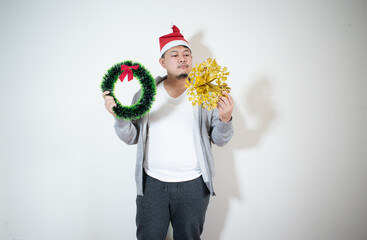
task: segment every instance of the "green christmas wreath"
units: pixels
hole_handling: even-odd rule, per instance
[[[102,92],[106,91],[110,91],[109,95],[113,97],[115,101],[117,106],[113,107],[113,111],[115,112],[117,118],[122,118],[126,120],[135,120],[140,118],[144,116],[150,109],[154,101],[156,92],[156,88],[155,81],[150,72],[142,65],[139,63],[128,60],[123,62],[116,64],[110,68],[103,78],[101,85]],[[122,82],[127,75],[128,81],[132,80],[134,76],[139,82],[142,88],[142,92],[139,100],[134,104],[130,106],[123,106],[120,102],[116,97],[114,93],[115,85],[119,78]]]

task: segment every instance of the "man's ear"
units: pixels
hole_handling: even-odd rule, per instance
[[[163,58],[161,58],[160,57],[159,62],[163,68],[165,68],[164,61],[166,60]]]

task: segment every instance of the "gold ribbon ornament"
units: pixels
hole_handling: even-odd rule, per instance
[[[218,65],[215,59],[209,59],[193,67],[189,75],[189,80],[186,81],[187,95],[189,95],[189,100],[193,106],[200,105],[203,109],[212,110],[216,108],[220,96],[226,96],[226,94],[230,92],[230,88],[225,82],[229,73],[226,67],[222,67]]]

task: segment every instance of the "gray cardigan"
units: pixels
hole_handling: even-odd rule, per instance
[[[203,152],[203,157],[199,158],[199,162],[203,178],[212,196],[215,195],[213,187],[212,179],[214,175],[214,162],[211,145],[213,143],[219,146],[224,146],[231,138],[233,134],[233,129],[232,120],[226,123],[219,120],[218,109],[210,111],[198,107],[198,116],[200,132],[200,141]],[[117,135],[122,141],[129,145],[138,144],[137,149],[137,153],[135,175],[136,186],[138,195],[143,195],[143,162],[146,155],[147,147],[149,143],[148,135],[149,127],[149,113],[140,119],[132,121],[128,121],[121,119],[116,119],[114,127]],[[141,93],[140,89],[134,96],[132,102],[134,104],[139,100]],[[157,77],[155,80],[157,85],[167,77]]]

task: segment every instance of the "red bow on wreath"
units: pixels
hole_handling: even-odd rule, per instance
[[[125,65],[121,65],[121,70],[123,71],[121,75],[120,74],[119,79],[120,79],[122,83],[127,74],[128,78],[128,81],[131,81],[133,78],[133,74],[132,70],[134,70],[138,69],[139,65],[131,66]]]

